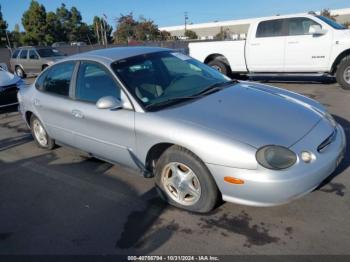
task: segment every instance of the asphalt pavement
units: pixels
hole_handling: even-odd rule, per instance
[[[134,171],[91,158],[69,148],[58,147],[52,151],[40,150],[35,144],[26,126],[14,107],[0,113],[0,254],[104,254],[211,254],[215,255],[230,254],[350,254],[350,157],[348,152],[342,163],[331,177],[318,189],[304,197],[286,205],[266,208],[249,207],[228,203],[224,203],[211,213],[206,215],[194,214],[171,207],[162,202],[154,189],[153,179],[146,179]],[[345,91],[331,81],[322,84],[316,80],[312,82],[271,82],[270,84],[291,90],[306,95],[323,103],[343,126],[350,142],[350,91]]]

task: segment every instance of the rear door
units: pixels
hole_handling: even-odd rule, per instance
[[[41,68],[39,60],[39,56],[34,48],[29,50],[28,58],[27,73],[39,73],[41,70]]]
[[[294,18],[286,19],[286,25],[288,30],[288,34],[286,38],[285,65],[285,72],[311,72],[326,71],[328,68],[332,44],[332,31],[328,31],[323,35],[313,35],[308,32],[311,25],[322,25],[311,19],[306,17],[298,17]]]
[[[77,77],[75,92],[75,105],[72,112],[74,113],[72,117],[74,123],[72,127],[74,134],[74,139],[81,149],[105,160],[116,162],[132,167],[136,167],[133,151],[135,144],[134,117],[135,111],[127,109],[100,109],[96,107],[96,103],[101,97],[108,96],[113,96],[119,99],[123,98],[122,90],[109,70],[102,65],[98,63],[90,61],[83,61],[80,65]]]
[[[256,28],[251,30],[252,33],[249,37],[246,48],[247,48],[246,56],[247,58],[247,66],[250,72],[283,72],[285,51],[286,37],[285,27],[283,19],[273,19],[275,20],[262,21],[256,24]]]
[[[17,64],[22,66],[22,68],[26,74],[28,69],[27,67],[28,65],[28,50],[26,49],[22,49],[18,57],[17,62],[18,60]]]
[[[59,142],[71,145],[73,144],[73,138],[71,129],[74,124],[75,120],[72,116],[72,111],[75,106],[75,101],[70,96],[70,92],[72,84],[72,78],[76,69],[76,62],[71,61],[57,64],[53,66],[40,76],[36,84],[38,91],[32,101],[36,110],[37,115],[42,122],[50,136]]]

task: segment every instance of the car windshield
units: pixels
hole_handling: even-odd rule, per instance
[[[346,27],[327,17],[323,16],[317,16],[317,18],[318,18],[329,25],[333,28],[337,30],[343,30],[347,29]]]
[[[38,49],[37,52],[39,53],[40,57],[56,57],[63,56],[63,54],[58,51],[59,50],[48,48],[44,49]]]
[[[203,93],[207,93],[212,88],[217,88],[231,82],[230,79],[216,70],[195,60],[190,57],[175,51],[164,51],[137,56],[117,61],[112,64],[113,70],[128,89],[141,104],[147,109],[161,105],[166,106],[188,99],[197,97]]]

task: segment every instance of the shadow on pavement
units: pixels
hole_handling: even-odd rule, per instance
[[[347,143],[346,148],[346,152],[343,160],[334,172],[325,180],[324,180],[316,190],[320,190],[326,192],[336,192],[336,194],[340,196],[344,196],[344,194],[345,186],[342,184],[333,182],[333,179],[344,172],[350,165],[350,143],[349,145],[350,137],[350,122],[347,120],[339,116],[333,115],[334,119],[342,126],[345,132],[346,139]],[[328,189],[323,187],[330,186],[330,188]]]

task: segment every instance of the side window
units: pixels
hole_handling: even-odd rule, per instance
[[[18,55],[20,51],[18,48],[17,51],[16,49],[12,55],[13,60],[14,59],[17,58]]]
[[[283,28],[284,21],[281,19],[276,20],[264,21],[263,21],[259,23],[258,27],[257,28],[256,37],[258,38],[269,37],[273,37],[284,36],[285,34]]]
[[[308,35],[309,33],[310,26],[315,25],[319,25],[319,24],[312,20],[308,18],[290,18],[292,19],[287,19],[288,29],[288,34],[289,36],[300,35]]]
[[[69,89],[72,75],[74,70],[75,64],[75,62],[68,62],[64,63],[58,64],[54,66],[49,70],[45,79],[43,82],[43,91],[63,96],[69,96]]]
[[[27,59],[28,50],[24,49],[23,48],[20,54],[20,59]]]
[[[40,59],[39,58],[35,50],[30,50],[29,53],[29,59],[36,60]]]
[[[96,103],[101,97],[108,96],[113,96],[119,99],[121,95],[121,91],[119,87],[114,80],[108,71],[101,65],[95,63],[89,62],[82,62],[79,69],[77,80],[75,96],[79,100]],[[138,67],[133,69],[138,70]]]

